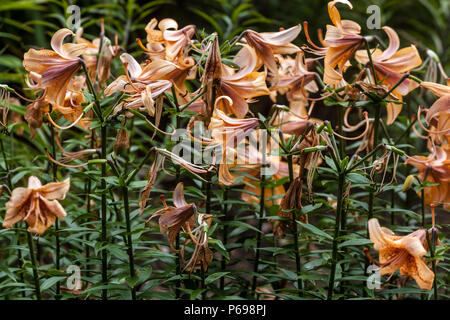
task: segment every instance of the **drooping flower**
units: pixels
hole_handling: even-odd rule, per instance
[[[57,217],[61,219],[67,215],[64,209],[57,200],[63,200],[70,187],[70,177],[62,182],[55,182],[49,183],[43,186],[37,177],[31,176],[28,180],[28,184],[27,188],[19,187],[13,190],[10,200],[6,204],[7,211],[3,223],[3,227],[10,228],[16,223],[22,220],[26,221],[28,225],[28,231],[39,235],[43,234],[55,221]]]
[[[447,144],[440,147],[435,145],[435,152],[427,157],[423,156],[417,156],[409,157],[404,164],[409,164],[415,167],[419,172],[419,178],[423,183],[424,179],[428,182],[440,184],[434,186],[424,187],[425,204],[428,206],[443,204],[445,209],[450,209],[450,145]],[[417,195],[421,196],[420,190]]]
[[[160,198],[163,200],[164,208],[155,212],[147,221],[147,222],[155,217],[160,215],[159,220],[159,224],[161,233],[164,234],[168,233],[168,238],[170,246],[173,252],[179,252],[175,248],[176,237],[182,228],[186,231],[193,229],[195,225],[194,214],[196,210],[196,207],[194,203],[189,204],[185,201],[184,194],[184,185],[180,182],[176,187],[173,193],[173,200],[174,206],[167,206],[163,196]]]
[[[427,82],[422,82],[420,86],[429,90],[436,95],[440,97],[428,110],[425,118],[426,122],[431,128],[426,130],[437,144],[442,144],[445,140],[450,144],[450,86],[435,83]]]
[[[67,87],[75,74],[80,70],[82,62],[79,56],[84,53],[87,46],[85,43],[79,44],[67,43],[63,44],[64,39],[69,35],[75,35],[71,30],[65,28],[57,31],[53,36],[51,40],[51,46],[53,50],[49,50],[43,49],[39,50],[31,49],[25,53],[23,64],[26,70],[30,72],[30,76],[37,84],[42,89],[46,89],[46,100],[53,105],[62,105],[64,101]]]
[[[83,55],[83,59],[85,62],[90,77],[93,82],[96,78],[103,86],[110,77],[110,70],[113,58],[118,54],[120,48],[117,45],[113,46],[110,41],[107,37],[103,37],[103,39],[95,38],[92,42],[83,38],[82,39],[83,28],[79,28],[76,33],[76,39],[77,43],[87,45]]]
[[[164,92],[170,88],[173,84],[168,80],[152,80],[146,75],[146,71],[139,64],[131,55],[125,53],[120,56],[125,65],[126,74],[120,76],[105,89],[105,95],[108,96],[116,92],[124,92],[129,96],[119,103],[114,110],[114,114],[118,113],[123,109],[140,109],[149,111],[148,112],[152,117],[155,113],[154,100]]]
[[[399,50],[400,42],[398,35],[392,28],[385,26],[383,29],[389,37],[389,45],[387,49],[383,51],[376,49],[371,52],[372,60],[374,65],[376,76],[378,81],[383,80],[382,84],[386,85],[389,89],[393,88],[402,78],[404,74],[421,65],[422,61],[418,52],[414,45]],[[418,86],[416,82],[408,79],[404,79],[392,93],[402,102],[402,96],[408,95],[407,94]],[[387,103],[387,124],[389,125],[393,123],[402,109],[402,104],[392,103]],[[356,60],[362,64],[366,64],[370,62],[368,54],[366,50],[359,50],[355,56]]]
[[[280,55],[276,55],[279,65],[278,76],[277,80],[273,80],[274,85],[270,89],[271,91],[276,90],[282,94],[286,93],[288,101],[297,101],[308,95],[307,92],[317,92],[318,88],[315,82],[313,81],[316,76],[315,72],[308,71],[308,69],[303,52],[299,52],[295,59],[288,56],[284,57]]]
[[[278,32],[269,32],[259,33],[252,30],[246,30],[244,36],[247,42],[255,51],[259,58],[263,60],[264,64],[272,74],[277,75],[277,67],[274,54],[293,54],[299,52],[300,48],[290,42],[296,39],[301,31],[301,25],[299,24],[286,30],[282,30]]]
[[[352,9],[352,4],[347,0],[337,0],[328,2],[328,12],[333,25],[327,25],[327,31],[324,39],[320,38],[322,46],[315,45],[311,40],[309,35],[307,22],[304,23],[305,27],[305,34],[308,42],[312,47],[305,46],[304,50],[312,53],[318,56],[324,56],[324,75],[323,80],[325,84],[336,86],[344,86],[346,83],[343,77],[343,73],[347,67],[349,59],[353,57],[355,53],[363,43],[364,39],[360,34],[361,28],[356,22],[349,20],[342,20],[336,5],[338,3],[342,3],[347,5]]]
[[[237,71],[232,68],[227,66],[221,62],[219,47],[217,37],[210,50],[203,80],[204,85],[208,85],[208,97],[212,95],[212,90],[215,90],[215,97],[228,96],[230,100],[210,101],[209,103],[216,106],[228,115],[234,114],[237,118],[244,118],[249,109],[248,100],[255,97],[270,94],[265,82],[266,76],[264,72],[257,72],[258,67],[258,58],[254,49],[244,43],[242,49],[238,52],[232,62],[241,68]]]
[[[327,31],[325,35],[324,43],[328,46],[328,50],[326,51],[324,63],[325,68],[324,73],[324,83],[334,85],[340,84],[343,79],[342,73],[348,60],[352,57],[362,44],[364,39],[360,34],[360,26],[356,23],[350,20],[341,20],[340,14],[336,7],[336,3],[342,3],[347,5],[352,9],[352,4],[347,0],[337,0],[328,2],[328,12],[333,25],[327,25]],[[334,69],[338,66],[338,70]]]
[[[426,264],[424,256],[428,250],[426,242],[427,230],[421,229],[405,236],[397,236],[390,230],[381,226],[376,218],[368,220],[368,226],[370,238],[374,245],[375,250],[379,251],[379,262],[381,275],[394,273],[396,270],[400,270],[401,275],[409,276],[413,278],[421,289],[431,290],[434,278],[434,274]]]

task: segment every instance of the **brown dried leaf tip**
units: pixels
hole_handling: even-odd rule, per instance
[[[282,199],[279,209],[278,214],[279,217],[286,218],[292,221],[292,214],[293,209],[300,209],[302,206],[301,201],[302,191],[302,187],[303,183],[301,177],[297,177],[291,184],[289,188]],[[280,238],[284,238],[286,230],[292,228],[292,222],[275,221],[274,228],[274,235]],[[296,219],[304,223],[308,223],[308,219],[307,215],[302,215]]]

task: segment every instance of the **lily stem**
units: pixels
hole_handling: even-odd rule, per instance
[[[298,278],[301,274],[301,264],[299,248],[298,236],[297,217],[298,209],[301,209],[299,208],[295,208],[292,213],[293,236],[294,244],[295,255],[296,267],[296,273]],[[287,157],[288,162],[289,174],[290,184],[294,183],[293,163],[292,158],[292,154]],[[299,296],[303,296],[303,282],[301,279],[297,279],[297,287],[299,291]]]
[[[9,169],[8,159],[7,159],[4,147],[3,141],[3,137],[4,136],[0,137],[0,147],[2,154],[4,162],[5,170],[7,174],[7,178],[8,186],[11,191],[13,190],[13,186]],[[18,257],[18,262],[19,268],[21,271],[22,267],[22,254],[19,248],[17,251]],[[19,247],[20,243],[20,229],[17,229],[16,234],[17,232],[17,244]],[[20,273],[20,279],[21,283],[24,283],[24,277],[23,273]],[[23,291],[21,296],[25,297],[25,292]]]
[[[337,263],[338,243],[338,239],[340,231],[340,226],[343,204],[343,194],[344,190],[345,173],[339,171],[338,181],[337,206],[336,210],[335,223],[335,227],[333,240],[332,255],[332,261],[329,279],[328,287],[327,300],[333,300],[333,294],[335,278],[336,268]]]
[[[35,288],[36,298],[37,300],[41,300],[41,295],[39,279],[37,262],[34,250],[34,246],[32,236],[29,231],[28,233],[27,231],[27,237],[29,250],[30,258],[32,265],[33,275]]]
[[[55,240],[56,244],[55,253],[55,264],[56,270],[60,270],[60,248],[59,225],[59,220],[60,219],[56,218],[55,225]],[[52,156],[55,160],[56,158],[55,133],[54,126],[49,123],[48,125],[50,132],[51,136],[52,150]],[[57,182],[57,167],[56,163],[52,162],[52,167],[53,181]],[[58,281],[56,284],[56,292],[55,299],[59,299],[61,292],[61,283]],[[52,107],[50,104],[50,114],[52,111]]]
[[[226,224],[227,220],[228,205],[227,200],[228,202],[228,194],[229,190],[228,187],[225,187],[223,199],[223,210],[222,214],[223,230],[223,246],[226,248],[228,240],[228,225]],[[222,255],[221,266],[221,272],[225,272],[226,268],[226,261],[225,256]],[[224,284],[225,278],[221,276],[220,283],[220,290],[223,291],[224,289]]]
[[[128,191],[128,187],[123,185],[122,190],[122,197],[124,206],[124,210],[126,222],[127,240],[129,263],[130,278],[133,278],[135,276],[134,259],[133,250],[133,246],[131,230],[131,226],[129,206]],[[136,287],[133,285],[132,289],[131,287],[131,292],[132,300],[136,300]]]

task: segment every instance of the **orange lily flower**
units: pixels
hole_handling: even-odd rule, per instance
[[[30,72],[30,75],[40,88],[46,89],[46,100],[53,105],[63,105],[67,87],[75,74],[80,70],[82,62],[79,56],[84,53],[87,46],[86,44],[77,44],[69,43],[63,44],[63,39],[69,35],[75,35],[70,29],[61,29],[54,34],[51,40],[51,46],[54,51],[43,49],[39,50],[31,49],[25,53],[23,64],[26,70]]]
[[[180,232],[182,228],[186,231],[191,230],[195,225],[194,215],[196,208],[194,203],[189,204],[185,201],[184,194],[184,185],[180,182],[176,187],[173,194],[173,202],[175,206],[167,206],[163,195],[161,196],[164,206],[164,208],[157,211],[147,220],[147,223],[156,216],[161,215],[159,219],[160,232],[164,234],[168,233],[168,238],[171,250],[174,252],[180,252],[175,247],[176,236]]]
[[[271,91],[276,90],[280,93],[283,94],[287,92],[287,99],[290,101],[299,100],[308,95],[306,91],[317,92],[318,90],[317,84],[313,81],[317,73],[308,71],[308,69],[303,52],[299,52],[295,59],[288,56],[284,57],[280,55],[276,56],[280,66],[278,72],[278,76],[276,82],[274,82],[274,86],[270,88]]]
[[[278,32],[272,32],[258,33],[252,30],[246,30],[244,36],[244,37],[250,47],[251,46],[255,51],[259,58],[263,60],[264,64],[274,75],[278,75],[277,67],[274,55],[277,54],[293,54],[299,52],[300,48],[290,42],[296,39],[301,31],[301,25],[299,24],[286,30],[282,30]]]
[[[447,86],[430,82],[422,82],[420,85],[425,88],[428,89],[436,95],[440,97],[431,107],[428,111],[425,119],[428,125],[434,127],[434,129],[427,130],[433,138],[434,141],[439,144],[443,143],[444,139],[446,139],[447,143],[450,143],[450,86]]]
[[[243,44],[243,48],[236,55],[233,62],[240,67],[239,72],[221,63],[218,41],[216,39],[212,46],[207,64],[205,68],[204,83],[209,83],[214,80],[216,93],[216,97],[223,96],[228,96],[231,100],[227,99],[227,102],[221,100],[217,103],[217,107],[222,110],[227,114],[233,114],[239,118],[244,118],[249,109],[248,100],[255,97],[270,94],[265,81],[266,76],[264,72],[256,72],[258,65],[258,58],[255,51],[250,46]]]
[[[150,80],[147,75],[147,71],[145,71],[131,55],[124,53],[120,57],[126,66],[126,75],[121,75],[106,88],[104,92],[106,96],[108,96],[116,92],[124,92],[130,95],[115,108],[114,113],[115,114],[119,113],[122,109],[139,109],[148,111],[149,115],[154,116],[155,114],[154,100],[165,91],[171,88],[172,84],[169,80]]]
[[[400,42],[398,35],[392,28],[386,26],[382,28],[388,36],[390,41],[387,49],[383,51],[379,49],[374,50],[371,54],[376,74],[378,80],[383,80],[382,84],[390,88],[394,87],[401,79],[404,74],[421,65],[422,61],[418,52],[414,45],[399,50]],[[392,92],[401,102],[403,97],[418,86],[416,82],[405,78],[402,83]],[[403,105],[390,102],[387,106],[387,124],[389,125],[393,123],[401,111]],[[356,53],[355,57],[358,62],[365,64],[370,61],[366,50],[361,50]]]
[[[429,290],[433,287],[434,274],[425,263],[424,255],[428,252],[426,241],[426,236],[427,230],[421,229],[405,236],[397,236],[390,230],[381,226],[376,218],[369,220],[368,224],[370,239],[374,244],[375,250],[379,251],[379,255],[380,275],[393,274],[396,270],[400,270],[401,275],[409,276],[413,278],[421,289]]]
[[[77,43],[81,44],[85,44],[87,46],[84,52],[83,57],[90,77],[93,81],[95,79],[97,73],[97,79],[101,84],[105,84],[110,77],[110,70],[113,58],[118,54],[119,50],[119,46],[112,46],[110,41],[107,37],[103,37],[102,49],[100,54],[100,58],[98,60],[97,55],[99,54],[101,39],[96,37],[92,42],[81,37],[83,32],[83,28],[79,28],[76,33],[76,39]]]
[[[22,220],[26,221],[28,225],[27,231],[41,235],[55,222],[56,218],[62,219],[67,215],[64,209],[57,200],[63,200],[70,187],[70,177],[62,182],[55,182],[49,183],[43,186],[37,177],[31,176],[28,180],[28,184],[27,188],[19,187],[13,190],[10,200],[6,204],[7,211],[3,223],[3,227],[10,229],[16,223]]]
[[[164,59],[169,61],[173,61],[181,54],[183,49],[190,41],[195,31],[195,25],[189,25],[179,30],[177,22],[175,20],[168,18],[161,20],[158,25],[157,19],[153,18],[147,25],[145,29],[147,33],[147,47],[143,49],[149,54],[150,58]],[[159,30],[155,30],[156,26],[158,26]]]
[[[421,156],[416,156],[408,158],[405,163],[414,166],[419,172],[419,179],[423,181],[428,168],[428,173],[425,180],[431,183],[440,183],[436,186],[427,187],[424,189],[425,203],[428,206],[434,206],[443,203],[445,209],[450,209],[450,145],[445,145],[441,147],[435,146],[435,153],[427,157]],[[421,196],[420,190],[417,195]]]
[[[343,77],[342,73],[348,60],[351,58],[362,44],[364,39],[360,34],[360,26],[356,23],[350,20],[341,20],[339,12],[335,6],[338,3],[342,3],[348,5],[352,10],[352,4],[347,0],[336,0],[328,3],[328,12],[333,25],[327,25],[327,30],[324,41],[328,49],[326,50],[324,64],[325,68],[324,73],[324,83],[332,85],[337,85],[342,83]],[[338,66],[338,70],[334,69]]]

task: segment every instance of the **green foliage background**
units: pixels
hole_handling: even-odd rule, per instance
[[[120,44],[129,52],[139,52],[135,39],[145,37],[144,28],[151,18],[173,18],[181,25],[195,24],[209,32],[217,32],[222,41],[233,37],[248,28],[260,31],[274,31],[307,21],[314,39],[316,28],[324,28],[329,21],[325,0],[206,0],[178,1],[174,0],[140,1],[125,0],[95,1],[26,1],[0,0],[0,83],[6,83],[20,91],[24,84],[23,54],[31,47],[49,47],[49,41],[53,33],[64,26],[69,14],[66,8],[72,4],[80,5],[82,22],[86,37],[91,39],[98,34],[100,18],[104,19],[107,36],[111,39],[117,33]],[[120,201],[110,197],[111,218],[109,222],[111,242],[108,246],[111,267],[110,298],[129,299],[129,291],[127,285],[140,285],[139,298],[146,299],[156,298],[173,299],[173,293],[168,289],[177,279],[174,273],[174,255],[158,248],[167,244],[165,237],[159,236],[159,229],[146,227],[143,219],[135,219],[132,230],[139,272],[137,277],[129,278]],[[365,23],[368,16],[366,9],[368,5],[375,4],[381,8],[381,25],[393,26],[405,43],[416,43],[421,51],[430,48],[438,54],[446,70],[450,71],[450,0],[377,0],[353,0],[354,10],[342,12],[343,17],[358,21],[363,29],[362,34],[375,34],[386,41],[385,34],[380,30],[367,30]],[[73,213],[64,221],[62,267],[75,263],[84,266],[92,272],[83,275],[83,281],[94,284],[85,291],[82,298],[97,297],[102,287],[96,284],[100,277],[98,270],[100,244],[92,227],[99,229],[99,222],[83,222],[88,218],[96,218],[83,211],[78,204],[85,201],[86,191],[83,181],[87,175],[93,179],[93,187],[98,193],[99,170],[83,171],[64,169],[59,171],[60,178],[70,175],[73,180],[72,191],[64,203],[67,212]],[[233,221],[228,221],[230,242],[226,251],[220,239],[213,240],[212,245],[217,257],[234,250],[238,252],[228,266],[231,271],[220,272],[220,258],[214,260],[205,283],[216,298],[247,298],[247,281],[252,274],[246,254],[255,247],[254,226],[247,223],[253,216],[236,191],[235,196],[226,203],[234,206]],[[322,299],[327,295],[321,286],[327,279],[326,267],[330,259],[331,236],[334,222],[328,197],[335,198],[335,184],[332,168],[320,168],[322,179],[317,183],[323,192],[317,194],[316,204],[307,205],[304,209],[314,216],[314,224],[304,226],[300,240],[303,245],[302,254],[307,261],[303,267],[302,279],[309,289],[307,298]],[[362,248],[369,244],[361,221],[349,217],[348,230],[358,230],[348,234],[342,239],[341,248],[347,255],[336,275],[343,284],[341,294],[346,297],[387,299],[396,294],[412,297],[430,297],[431,293],[418,289],[414,284],[400,289],[392,286],[381,292],[365,292]],[[50,134],[45,124],[32,142],[14,133],[7,141],[7,154],[14,169],[13,184],[24,184],[24,178],[32,174],[37,175],[45,182],[51,181],[49,166],[43,147],[48,146]],[[23,267],[11,265],[19,259],[16,252],[27,252],[23,239],[19,243],[13,230],[0,229],[0,237],[9,241],[0,240],[0,297],[32,296],[30,263],[25,258]],[[264,250],[260,276],[275,287],[282,281],[296,281],[296,275],[292,270],[292,244],[288,242],[272,246],[274,239],[269,233],[264,239]],[[49,228],[45,236],[39,239],[40,254],[45,264],[41,269],[41,286],[48,296],[54,296],[54,284],[68,276],[53,267],[54,230]],[[397,194],[399,199],[396,212],[404,223],[392,229],[398,232],[410,232],[416,229],[419,219],[420,202],[413,190],[402,195],[401,184],[390,187],[390,194]],[[131,170],[147,151],[153,131],[143,129],[146,123],[137,119],[134,123],[134,140],[129,154],[121,154],[119,162]],[[442,249],[438,254],[441,260],[438,282],[442,288],[441,297],[448,298],[449,266],[444,257],[446,250]],[[200,299],[203,292],[198,286],[199,274],[193,274],[186,282],[184,293],[190,299]],[[146,177],[143,173],[130,187],[132,194],[132,219],[137,217],[137,201],[139,192],[146,183]],[[192,201],[203,200],[201,184],[197,181],[186,189],[187,197]],[[79,132],[65,137],[65,148],[77,150],[84,139]],[[363,211],[367,209],[363,194],[354,193],[356,198],[349,203],[349,211]],[[425,150],[425,144],[414,139],[404,146],[417,154]],[[169,198],[174,185],[170,177],[162,189],[155,188],[152,192],[167,194]],[[384,214],[391,198],[380,197],[376,215]],[[223,190],[215,190],[214,199],[217,212],[224,203]],[[219,291],[217,281],[225,277],[230,283],[225,292]],[[401,117],[393,130],[406,128],[409,115]],[[355,175],[352,187],[367,182],[365,177]],[[289,291],[275,295],[279,298],[296,299]],[[111,176],[107,183],[113,188],[118,186],[117,179]],[[13,131],[22,127],[28,135],[28,127],[23,123],[13,125]],[[13,106],[13,110],[24,115],[25,106]],[[17,281],[16,274],[25,275],[26,285]],[[215,221],[211,234],[223,227]],[[154,202],[146,217],[159,208]],[[400,174],[403,179],[412,169],[404,169]],[[296,42],[305,43],[303,31]],[[277,207],[269,208],[269,214],[276,215]],[[120,63],[116,60],[113,70],[120,70]],[[285,255],[278,263],[272,257]],[[122,125],[117,121],[112,129],[119,129]],[[77,297],[70,293],[64,293],[65,298]],[[83,255],[88,246],[91,257]],[[93,194],[93,198],[98,204],[99,194]],[[113,99],[105,99],[104,104],[111,104]],[[171,145],[159,137],[161,144]],[[4,215],[3,198],[0,215]],[[156,185],[168,176],[162,175]],[[441,227],[448,227],[444,219]]]

